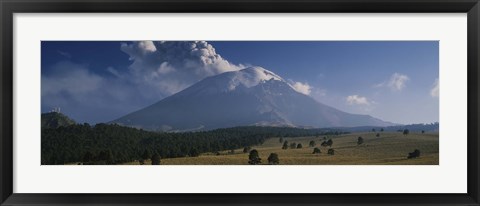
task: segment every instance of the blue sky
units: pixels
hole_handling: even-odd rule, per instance
[[[183,42],[120,42],[116,41],[100,42],[71,41],[67,42],[43,41],[42,46],[42,112],[48,112],[54,107],[61,107],[62,112],[79,122],[97,123],[110,121],[131,112],[154,103],[197,82],[205,77],[250,66],[261,66],[279,75],[318,101],[344,111],[352,113],[368,114],[386,121],[405,124],[416,123],[429,123],[438,121],[439,115],[438,88],[439,66],[438,52],[439,46],[437,41],[309,41],[287,41],[283,42],[269,41],[215,41],[191,43]],[[192,52],[191,44],[202,49]]]

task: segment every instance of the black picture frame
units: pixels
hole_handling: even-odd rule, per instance
[[[480,128],[478,123],[479,113],[479,57],[480,38],[479,33],[480,7],[479,0],[334,0],[189,0],[75,0],[71,1],[63,0],[0,0],[1,19],[0,56],[1,68],[0,77],[1,81],[0,106],[1,115],[0,134],[0,185],[1,205],[228,205],[340,205],[421,205],[480,205],[479,194],[479,132]],[[227,12],[250,13],[262,12],[269,13],[295,13],[318,12],[341,13],[362,13],[366,12],[379,13],[416,13],[420,12],[431,13],[467,13],[468,23],[468,157],[468,192],[464,194],[331,194],[272,194],[267,191],[263,194],[25,194],[13,193],[13,112],[13,42],[13,14],[18,13],[117,13],[115,12],[137,13],[154,12],[177,13]]]

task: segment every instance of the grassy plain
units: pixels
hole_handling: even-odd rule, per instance
[[[279,138],[274,138],[268,139],[264,144],[251,147],[258,151],[263,164],[268,164],[267,159],[270,153],[277,153],[279,157],[281,165],[439,165],[439,137],[438,133],[411,133],[408,135],[404,135],[400,132],[380,132],[380,137],[376,137],[374,132],[368,132],[366,133],[356,133],[327,137],[332,139],[334,143],[331,148],[335,150],[335,155],[328,155],[327,150],[331,147],[324,147],[320,146],[324,136],[316,137],[305,137],[283,138],[290,143],[294,142],[303,144],[303,148],[299,149],[290,149],[285,150],[281,149],[283,144],[279,142]],[[248,164],[248,153],[243,153],[243,148],[237,148],[233,154],[228,151],[220,151],[220,156],[209,152],[196,157],[170,158],[161,160],[161,165],[244,165]],[[413,159],[407,159],[408,153],[413,151],[418,148],[421,152],[421,157]],[[316,147],[320,148],[321,154],[312,154],[314,147],[309,147],[309,143],[312,139],[316,142]],[[360,135],[364,139],[364,143],[357,146],[357,139]],[[130,162],[130,166],[139,162]],[[145,164],[151,164],[148,160]]]
[[[323,147],[319,145],[323,142],[323,136],[318,137],[303,137],[283,138],[290,143],[294,142],[303,144],[303,148],[299,149],[291,149],[283,150],[278,138],[274,138],[268,139],[264,144],[251,147],[258,151],[262,160],[262,164],[268,164],[267,159],[270,153],[277,153],[279,157],[281,165],[439,165],[439,142],[438,133],[412,133],[405,135],[399,132],[380,132],[380,137],[376,137],[374,132],[367,132],[365,133],[354,133],[336,136],[331,136],[333,143],[332,147],[335,151],[335,155],[328,155],[327,150],[331,147]],[[220,151],[220,155],[209,153],[204,153],[197,157],[189,157],[162,159],[161,165],[244,165],[248,164],[248,153],[243,153],[243,148],[238,148],[233,155],[228,151]],[[413,159],[407,159],[408,153],[418,148],[421,152],[421,157]],[[311,139],[316,142],[316,147],[320,148],[321,154],[312,154],[314,148],[308,146]],[[357,139],[360,135],[364,139],[364,143],[357,146]],[[137,162],[130,162],[129,165],[140,164]],[[151,164],[148,160],[145,164]]]

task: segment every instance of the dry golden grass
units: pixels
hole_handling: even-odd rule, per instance
[[[331,136],[334,142],[332,147],[335,151],[335,155],[328,155],[327,150],[331,147],[323,147],[319,145],[323,142],[323,135],[319,138],[311,137],[283,138],[290,143],[294,142],[303,144],[303,148],[282,150],[282,143],[279,142],[279,138],[272,138],[268,140],[262,145],[251,147],[258,151],[264,165],[268,163],[267,159],[270,153],[277,153],[282,165],[439,165],[439,138],[438,133],[434,134],[428,134],[412,133],[408,135],[404,135],[401,133],[380,132],[380,137],[375,137],[375,133],[355,133],[336,136]],[[235,154],[229,154],[229,151],[221,151],[219,156],[211,153],[202,154],[198,157],[170,158],[161,160],[161,165],[243,165],[248,164],[248,153],[243,153],[243,148],[235,149]],[[413,151],[418,148],[421,152],[421,157],[414,159],[407,159],[408,153]],[[316,147],[321,149],[322,154],[312,154],[313,148],[308,146],[311,139],[317,143]],[[360,136],[364,138],[364,143],[357,146],[357,138]],[[139,162],[131,162],[130,166]]]

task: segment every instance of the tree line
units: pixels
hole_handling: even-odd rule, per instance
[[[160,158],[168,158],[192,156],[197,156],[202,153],[229,150],[263,144],[266,139],[274,137],[292,137],[320,135],[330,135],[342,133],[340,131],[328,129],[309,129],[282,127],[261,127],[251,126],[220,129],[208,131],[177,133],[169,133],[165,132],[161,133],[155,132],[112,124],[105,124],[101,123],[94,126],[87,124],[77,124],[55,128],[42,128],[41,135],[42,148],[41,149],[41,163],[47,165],[58,164],[75,163],[80,162],[84,164],[118,164],[137,160],[140,161],[154,157],[156,161]]]

